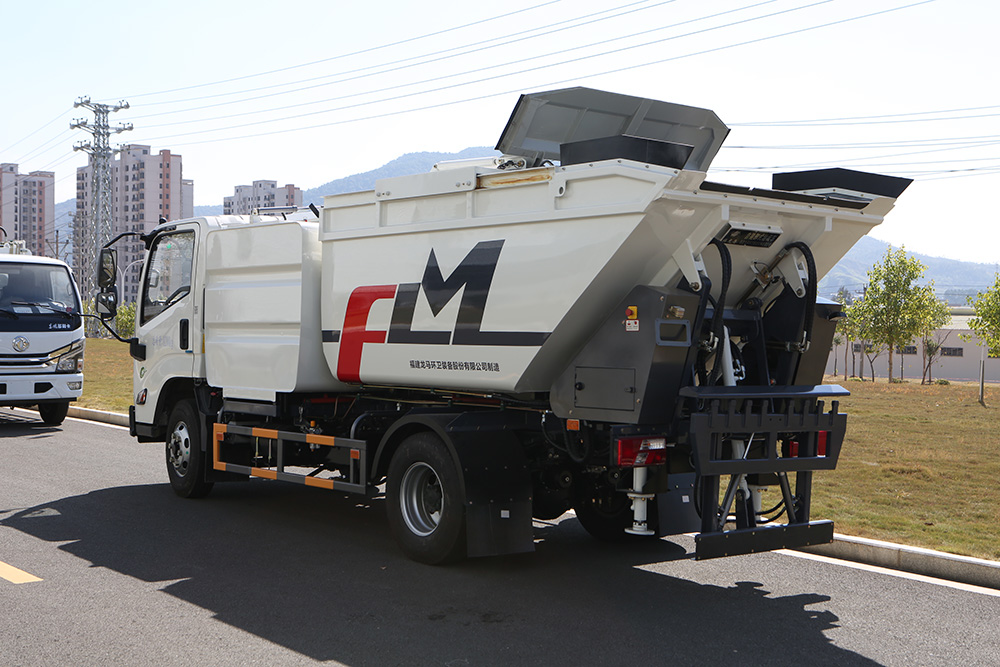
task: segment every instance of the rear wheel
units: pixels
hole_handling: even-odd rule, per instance
[[[207,463],[207,453],[201,447],[203,420],[190,399],[178,403],[171,412],[166,439],[166,458],[168,474],[172,489],[179,496],[187,498],[197,498],[206,496],[212,489],[214,483],[204,480]]]
[[[391,531],[402,551],[411,559],[428,564],[439,564],[460,559],[465,556],[465,512],[460,490],[459,475],[449,450],[438,437],[430,433],[418,433],[405,439],[392,458],[388,471],[386,493],[387,512]]]
[[[37,408],[41,419],[46,425],[57,426],[61,424],[68,414],[69,402],[65,401],[62,402],[38,404]]]

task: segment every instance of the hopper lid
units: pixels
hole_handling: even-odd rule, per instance
[[[692,146],[693,150],[683,168],[706,172],[730,129],[711,110],[619,94],[582,87],[564,89],[521,95],[496,148],[505,154],[526,157],[530,166],[537,166],[545,160],[559,161],[561,144],[613,136],[628,135]]]

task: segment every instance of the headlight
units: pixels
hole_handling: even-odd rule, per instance
[[[61,358],[57,363],[56,372],[67,373],[82,372],[83,368],[83,354],[78,354]]]
[[[83,371],[84,351],[85,343],[85,339],[81,339],[64,348],[53,354],[59,355],[56,367],[56,372],[61,373],[74,373]]]

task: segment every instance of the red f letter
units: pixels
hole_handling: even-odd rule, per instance
[[[395,297],[397,285],[357,287],[349,297],[339,349],[337,376],[342,382],[361,383],[360,370],[362,351],[364,343],[385,343],[386,331],[374,331],[366,329],[369,312],[375,301]]]

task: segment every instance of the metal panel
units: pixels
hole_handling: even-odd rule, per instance
[[[520,98],[496,147],[506,154],[523,156],[534,166],[546,160],[560,160],[560,144],[621,135],[628,135],[693,146],[693,151],[683,166],[687,170],[706,171],[730,130],[711,110],[579,87],[524,95]]]

